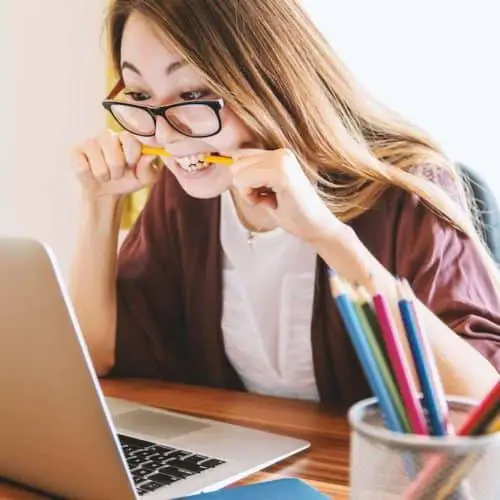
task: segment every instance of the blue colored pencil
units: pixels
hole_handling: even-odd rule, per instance
[[[427,411],[427,416],[429,420],[430,434],[436,436],[444,436],[448,434],[448,409],[445,395],[432,352],[419,327],[417,313],[412,301],[414,296],[408,283],[398,279],[397,284],[399,309],[408,340],[410,349],[423,394],[423,403]]]
[[[331,292],[336,302],[340,314],[369,384],[373,393],[377,398],[387,426],[391,430],[397,432],[404,432],[403,426],[399,418],[395,407],[392,402],[389,391],[384,382],[382,374],[372,354],[370,346],[358,318],[355,310],[338,275],[332,269],[329,272]]]

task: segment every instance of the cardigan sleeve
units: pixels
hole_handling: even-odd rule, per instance
[[[498,285],[495,284],[476,247],[471,239],[434,214],[421,200],[414,196],[407,195],[403,201],[396,233],[395,258],[396,273],[407,278],[419,299],[453,330],[473,346],[500,371],[500,305]]]

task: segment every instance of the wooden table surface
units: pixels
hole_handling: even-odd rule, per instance
[[[250,477],[243,482],[247,483],[282,477],[295,477],[303,479],[316,488],[337,500],[344,500],[348,498],[349,443],[349,429],[344,415],[334,409],[323,407],[313,403],[260,396],[251,394],[172,384],[163,382],[131,380],[103,380],[102,385],[105,395],[127,399],[136,402],[198,416],[210,418],[305,439],[311,442],[311,449]],[[0,482],[0,500],[40,500],[46,497]]]

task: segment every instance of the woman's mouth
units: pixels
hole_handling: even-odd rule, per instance
[[[212,164],[205,161],[205,155],[201,154],[196,155],[192,155],[183,157],[179,157],[175,158],[177,165],[184,171],[190,173],[200,172],[206,169],[212,165]]]

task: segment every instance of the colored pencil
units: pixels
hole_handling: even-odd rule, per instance
[[[496,383],[496,384],[481,402],[481,403],[472,410],[471,411],[461,426],[457,429],[457,434],[463,436],[469,435],[476,436],[483,434],[495,421],[500,414],[500,381]]]
[[[402,398],[407,411],[412,431],[416,434],[423,435],[427,435],[429,432],[424,412],[421,404],[419,395],[413,379],[412,373],[405,356],[404,352],[392,314],[384,297],[373,289],[373,303],[384,341],[386,351]]]
[[[359,299],[354,301],[354,306],[357,313],[362,328],[368,341],[371,350],[371,354],[376,362],[384,380],[386,386],[388,390],[393,404],[398,414],[400,421],[405,432],[410,433],[411,429],[401,396],[396,385],[392,374],[390,370],[374,330],[363,307],[363,305],[369,305],[362,297],[359,290],[358,293]]]
[[[464,486],[460,487],[461,483],[481,457],[481,453],[472,453],[456,460],[456,463],[450,467],[448,463],[445,471],[449,471],[443,484],[439,487],[434,488],[430,491],[433,491],[432,498],[439,500],[451,500],[455,499],[469,498],[470,496]]]
[[[399,310],[403,321],[416,370],[423,394],[423,401],[429,421],[430,434],[436,436],[444,436],[448,434],[448,409],[445,395],[432,352],[425,337],[421,332],[415,308],[412,303],[412,293],[405,282],[398,280],[397,285]]]
[[[377,398],[387,426],[390,430],[397,432],[405,432],[397,412],[394,406],[380,370],[372,355],[370,347],[361,326],[353,305],[350,300],[343,284],[339,276],[333,270],[329,270],[329,275],[331,292],[336,303],[341,317],[366,377],[368,383],[373,393]]]
[[[500,433],[500,416],[488,427],[487,432],[491,434],[498,433],[496,432]]]
[[[441,455],[430,458],[423,470],[418,475],[416,479],[410,485],[403,495],[403,500],[426,500],[430,498],[445,498],[448,500],[461,500],[469,497],[468,487],[466,483],[460,484],[470,470],[481,456],[480,452],[458,457],[445,457]]]
[[[370,287],[370,292],[358,285],[355,290],[331,269],[329,277],[331,292],[347,332],[369,385],[378,402],[385,426],[392,431],[444,437],[453,433],[452,425],[448,421],[448,405],[432,350],[419,322],[417,300],[407,280],[396,280],[397,306],[405,332],[399,332],[392,312],[384,296],[376,290],[375,286]],[[465,479],[482,455],[475,452],[459,456],[446,457],[437,453],[428,457],[424,468],[403,494],[404,500],[423,500],[431,497],[440,500],[461,500],[470,498],[470,489]],[[460,436],[476,436],[500,431],[500,380],[481,403],[472,409],[456,432]],[[423,395],[420,399],[402,343],[401,333],[406,333],[411,355]],[[402,451],[402,458],[409,478],[415,477],[418,460],[408,452]]]
[[[372,298],[368,290],[363,287],[356,285],[356,291],[359,297],[360,302],[364,313],[373,330],[373,331],[383,353],[390,370],[394,378],[394,373],[392,373],[392,368],[387,353],[385,344],[382,333],[377,316],[375,310]]]

